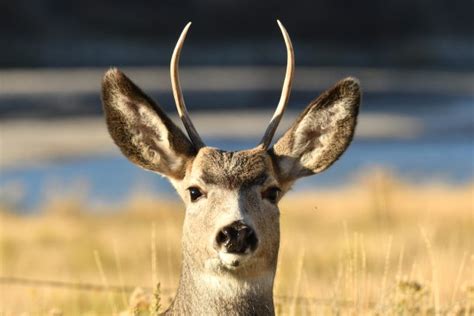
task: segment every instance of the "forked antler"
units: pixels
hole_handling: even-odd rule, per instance
[[[179,38],[175,48],[171,59],[170,68],[170,73],[172,86],[172,90],[175,101],[177,107],[178,113],[189,136],[193,144],[198,148],[206,146],[197,132],[191,120],[187,111],[182,92],[179,77],[179,62],[181,50],[188,31],[191,25],[190,21],[185,27],[182,32]]]
[[[279,20],[277,20],[278,25],[282,33],[285,43],[287,51],[287,64],[285,78],[283,84],[282,91],[279,102],[275,111],[268,126],[262,139],[259,145],[266,149],[268,148],[270,144],[278,126],[280,122],[289,100],[294,73],[294,53],[292,43],[290,38],[285,28]]]
[[[188,114],[182,93],[179,77],[179,60],[182,47],[191,23],[190,21],[183,30],[179,38],[173,53],[170,65],[170,71],[173,94],[179,115],[192,142],[198,148],[204,147],[205,145],[196,130]],[[278,19],[277,21],[278,25],[282,33],[285,43],[287,51],[287,62],[286,73],[281,94],[280,99],[274,114],[259,145],[267,150],[269,146],[288,103],[294,74],[294,52],[291,40],[285,28]]]

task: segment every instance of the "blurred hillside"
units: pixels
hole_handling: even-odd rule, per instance
[[[401,177],[415,183],[439,181],[454,184],[471,183],[474,178],[474,150],[472,138],[474,130],[474,66],[473,1],[463,0],[450,3],[438,0],[400,0],[347,2],[338,0],[254,1],[221,0],[147,1],[97,1],[19,0],[0,2],[0,191],[0,198],[34,208],[44,195],[44,190],[54,183],[61,188],[71,187],[79,179],[89,184],[92,201],[112,201],[119,196],[125,199],[136,184],[147,183],[149,191],[175,196],[169,184],[161,178],[133,166],[120,154],[107,134],[103,120],[100,97],[100,80],[108,67],[118,66],[171,115],[176,113],[170,86],[168,66],[173,48],[182,29],[189,20],[193,22],[181,59],[181,74],[185,98],[196,126],[208,144],[228,150],[234,150],[253,147],[262,133],[279,98],[286,57],[285,47],[275,20],[280,19],[288,29],[295,47],[296,69],[292,93],[280,134],[313,98],[345,76],[354,76],[360,80],[364,94],[358,129],[353,145],[335,166],[320,176],[305,180],[295,189],[306,190],[319,186],[339,186],[356,173],[378,166],[391,170]]]
[[[284,51],[275,19],[280,18],[287,27],[295,43],[298,65],[330,66],[334,65],[345,66],[403,67],[455,69],[463,71],[474,69],[473,45],[473,1],[463,0],[454,2],[419,0],[415,1],[399,0],[353,2],[326,0],[313,1],[307,0],[289,2],[280,0],[269,2],[226,0],[147,1],[137,2],[118,0],[97,1],[87,0],[73,2],[52,0],[38,1],[19,0],[0,2],[0,36],[2,40],[0,55],[0,67],[91,66],[125,65],[163,65],[169,62],[171,50],[181,29],[190,19],[194,24],[184,52],[183,64],[260,64],[280,64]]]

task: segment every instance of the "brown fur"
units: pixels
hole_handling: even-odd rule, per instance
[[[309,104],[292,126],[276,144],[271,152],[275,159],[279,161],[280,167],[284,162],[288,165],[279,169],[284,180],[293,181],[298,178],[320,172],[326,169],[339,158],[351,142],[354,134],[361,97],[358,81],[352,78],[346,78],[338,83]],[[319,159],[305,163],[301,161],[302,156],[309,152],[315,152],[316,150],[321,152]],[[348,112],[337,120],[334,117],[333,109],[338,102]],[[331,144],[330,146],[326,146],[320,142],[322,135],[326,136],[329,135]],[[304,123],[308,126],[300,131],[299,129]],[[304,139],[297,144],[296,142],[297,138]],[[329,126],[323,130],[322,126]],[[299,131],[300,135],[295,134]]]
[[[360,99],[358,82],[350,78],[344,80],[312,102],[273,148],[267,151],[261,146],[253,149],[234,152],[223,151],[215,148],[203,147],[197,150],[180,130],[161,109],[122,73],[114,69],[104,76],[102,97],[109,132],[117,145],[130,160],[142,167],[162,174],[169,178],[186,205],[182,244],[183,257],[181,277],[177,294],[166,315],[274,315],[274,310],[272,293],[280,242],[279,207],[262,193],[272,186],[281,189],[280,197],[288,191],[292,183],[298,178],[322,171],[330,166],[346,149],[353,136]],[[225,251],[216,242],[216,236],[221,229],[236,221],[243,222],[255,232],[258,243],[253,251],[237,255]],[[189,187],[198,187],[203,193],[199,199],[191,201]],[[234,260],[239,260],[239,264],[233,266]]]
[[[235,189],[252,185],[262,185],[268,177],[269,162],[267,153],[262,150],[253,150],[233,152],[229,152],[218,150],[204,149],[198,161],[202,163],[199,168],[203,171],[201,177],[204,182],[224,187],[230,189]]]
[[[127,77],[117,69],[111,69],[105,74],[102,85],[102,102],[110,135],[126,157],[143,168],[166,174],[172,178],[184,178],[184,173],[181,166],[176,167],[172,166],[180,155],[184,162],[195,154],[194,147],[183,133],[169,118],[157,104],[146,95]],[[164,135],[159,134],[160,129],[143,119],[138,111],[142,108],[149,110],[150,114],[168,130],[168,140],[170,148],[163,148],[160,144],[163,140]],[[168,151],[177,154],[169,156]]]

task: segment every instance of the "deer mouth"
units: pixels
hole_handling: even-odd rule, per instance
[[[221,263],[226,269],[231,270],[236,270],[246,265],[246,264],[249,260],[251,256],[251,252],[245,253],[232,253],[223,251],[219,251],[218,255]]]

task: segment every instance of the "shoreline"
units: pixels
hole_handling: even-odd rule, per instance
[[[364,92],[390,92],[394,91],[405,92],[453,94],[474,96],[474,72],[424,70],[402,70],[368,67],[296,67],[295,79],[293,85],[293,91],[319,91],[327,89],[343,78],[350,76],[356,77],[363,83]],[[98,93],[102,77],[109,67],[79,67],[71,68],[0,69],[0,96],[7,97],[25,95],[40,95],[49,94],[58,95],[84,93]],[[284,74],[284,66],[196,66],[192,67],[181,67],[181,73],[183,89],[188,92],[211,91],[249,91],[280,90]],[[148,67],[120,67],[120,69],[145,91],[170,92],[169,67],[146,66]]]
[[[56,160],[63,160],[119,153],[107,132],[104,119],[100,117],[93,118],[70,118],[49,120],[19,119],[3,121],[0,127],[0,169],[29,165],[34,165]],[[193,121],[202,137],[210,139],[214,138],[234,140],[259,140],[271,116],[271,111],[226,111],[217,113],[203,112],[193,113]],[[355,136],[356,139],[414,139],[423,132],[422,122],[410,116],[383,114],[361,114]],[[284,132],[296,118],[298,112],[288,111],[283,118],[276,137]],[[173,115],[172,119],[179,126],[183,125],[178,120],[177,116]]]

